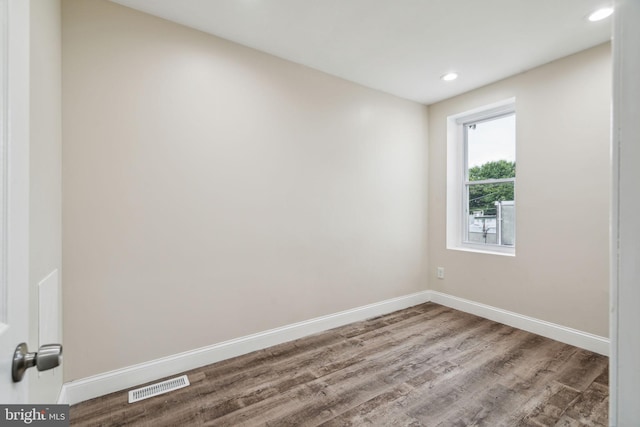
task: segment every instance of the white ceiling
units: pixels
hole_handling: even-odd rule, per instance
[[[593,10],[610,4],[610,0],[111,0],[116,2],[325,72],[373,88],[405,98],[428,104],[462,93],[607,41],[611,33],[611,18],[593,24],[585,18]],[[449,71],[457,71],[460,76],[456,81],[445,83],[439,77]]]

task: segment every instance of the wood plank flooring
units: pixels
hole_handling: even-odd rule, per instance
[[[608,358],[600,355],[504,325],[432,303],[427,303],[383,316],[356,323],[187,372],[192,386],[129,405],[126,390],[72,406],[70,412],[72,426],[293,426],[508,426],[606,426],[608,417]]]

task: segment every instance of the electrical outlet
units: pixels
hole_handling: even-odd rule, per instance
[[[438,267],[437,270],[437,278],[440,279],[444,279],[445,275],[445,271],[444,267]]]

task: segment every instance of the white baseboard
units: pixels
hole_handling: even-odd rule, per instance
[[[136,386],[234,357],[307,336],[330,329],[431,301],[452,308],[469,313],[604,355],[609,355],[609,339],[494,307],[434,291],[424,291],[408,295],[273,329],[167,357],[66,383],[62,387],[58,403],[73,404]]]
[[[69,382],[63,385],[58,402],[62,404],[73,404],[163,378],[258,350],[307,336],[351,323],[386,314],[426,302],[430,300],[430,291],[424,291],[324,316],[250,335],[140,364]]]
[[[530,332],[568,344],[585,349],[607,356],[609,355],[610,343],[609,339],[599,336],[549,322],[468,300],[435,291],[429,291],[432,302],[472,314]]]

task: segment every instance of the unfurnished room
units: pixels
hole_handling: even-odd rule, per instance
[[[0,279],[0,341],[3,345],[0,417],[3,425],[139,426],[637,426],[640,419],[640,223],[637,219],[640,151],[640,2],[633,0],[0,0],[0,93],[2,275]]]

